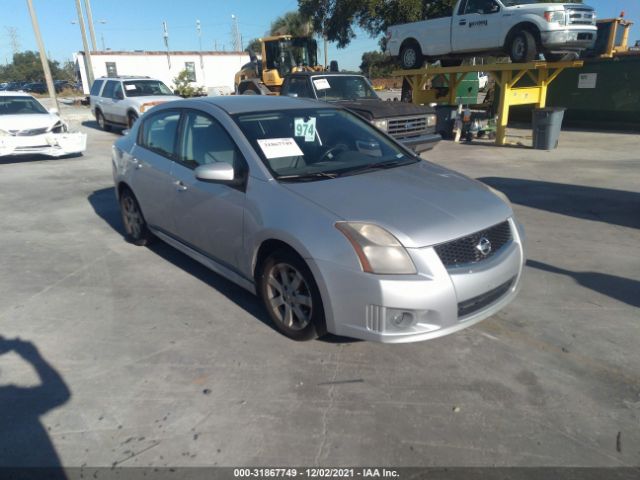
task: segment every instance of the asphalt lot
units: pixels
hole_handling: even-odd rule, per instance
[[[638,135],[564,131],[559,149],[551,152],[443,142],[424,157],[479,179],[507,193],[527,231],[529,261],[522,290],[516,301],[499,314],[457,334],[423,343],[387,345],[333,338],[298,344],[275,332],[255,298],[163,243],[144,249],[124,242],[111,180],[110,145],[119,135],[96,130],[94,122],[82,121],[83,109],[65,110],[89,136],[87,153],[79,158],[0,161],[0,344],[0,464],[88,466],[304,465],[477,466],[640,466],[640,159]],[[33,344],[37,350],[10,341],[18,337]],[[526,137],[525,130],[511,132]]]

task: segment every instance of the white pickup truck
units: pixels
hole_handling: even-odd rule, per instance
[[[391,26],[387,32],[387,52],[392,56],[399,56],[403,69],[421,68],[425,60],[432,62],[440,59],[442,66],[455,66],[461,64],[462,58],[474,55],[508,54],[512,62],[521,63],[537,60],[542,52],[547,61],[557,61],[570,52],[576,52],[593,47],[597,36],[596,15],[593,8],[580,3],[551,3],[529,0],[458,0],[450,16]]]

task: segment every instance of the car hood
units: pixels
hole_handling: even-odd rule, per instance
[[[46,128],[53,126],[61,120],[60,117],[54,114],[46,113],[38,114],[26,114],[0,115],[0,129],[8,132],[27,130]]]
[[[375,119],[382,118],[387,118],[409,116],[424,115],[435,112],[433,108],[402,102],[395,102],[379,100],[340,100],[331,102],[358,113],[368,118],[371,117]]]
[[[511,207],[495,195],[483,184],[457,173],[429,163],[422,161],[411,165],[332,179],[301,183],[280,183],[283,187],[335,214],[340,220],[370,222],[385,228],[395,235],[405,247],[414,248],[438,244],[478,231],[501,222],[512,215]]]
[[[165,96],[161,95],[149,95],[151,96],[129,97],[128,96],[129,100],[135,101],[138,105],[149,102],[158,104],[176,100],[182,100],[182,98],[178,96],[169,95]]]

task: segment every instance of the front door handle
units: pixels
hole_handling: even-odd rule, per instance
[[[179,192],[184,191],[185,191],[189,188],[180,180],[173,183],[175,184],[177,189]]]
[[[466,25],[467,23],[466,19],[463,19],[459,21],[459,25],[462,26]]]

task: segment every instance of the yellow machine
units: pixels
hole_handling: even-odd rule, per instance
[[[251,62],[243,66],[240,71],[235,74],[234,83],[236,94],[255,94],[278,95],[286,74],[302,71],[323,71],[323,67],[317,65],[317,43],[312,37],[296,37],[289,35],[280,35],[260,39],[262,55],[262,60],[253,57]]]

